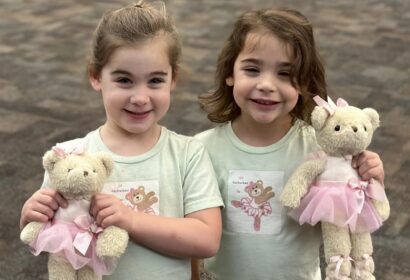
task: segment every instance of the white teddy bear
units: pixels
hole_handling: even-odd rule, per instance
[[[49,187],[56,189],[68,202],[68,207],[58,209],[52,221],[46,223],[32,222],[26,225],[23,229],[20,236],[21,240],[30,246],[33,254],[37,255],[43,252],[50,252],[48,265],[49,279],[88,279],[100,279],[102,275],[111,274],[115,268],[117,259],[124,253],[128,243],[128,233],[123,229],[113,226],[103,229],[97,226],[93,218],[89,215],[90,200],[92,196],[102,190],[105,180],[111,173],[113,166],[113,162],[109,155],[101,153],[87,153],[82,150],[74,149],[68,153],[60,147],[54,147],[53,150],[47,152],[43,158],[43,165],[49,176]]]
[[[378,229],[389,216],[390,208],[382,185],[374,179],[368,182],[362,181],[356,169],[351,168],[352,156],[359,154],[367,148],[371,141],[374,131],[379,125],[379,115],[375,110],[370,108],[360,109],[349,105],[342,99],[338,99],[337,105],[332,102],[327,103],[317,95],[314,99],[317,104],[311,115],[312,125],[315,130],[317,142],[323,150],[316,153],[301,164],[290,177],[280,197],[283,205],[292,208],[289,215],[301,224],[306,223],[314,225],[321,221],[322,232],[327,266],[326,271],[326,279],[360,279],[365,280],[374,279],[374,263],[371,256],[373,251],[370,233]]]

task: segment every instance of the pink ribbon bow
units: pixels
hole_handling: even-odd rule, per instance
[[[365,202],[365,198],[368,197],[372,198],[372,199],[380,201],[385,201],[386,197],[383,187],[379,184],[374,182],[374,180],[368,181],[363,181],[355,179],[351,179],[348,183],[349,187],[351,187],[355,192],[356,197],[359,204],[359,209],[358,213],[360,214],[363,208]]]
[[[76,225],[80,230],[81,231],[77,233],[73,242],[73,246],[83,255],[85,255],[90,245],[93,238],[98,234],[104,230],[100,227],[98,227],[92,217],[87,215],[81,215],[74,219],[74,222]]]
[[[330,262],[336,263],[335,277],[339,279],[338,276],[339,276],[340,268],[344,260],[345,261],[354,261],[351,257],[347,256],[348,257],[344,257],[339,255],[338,256],[334,256],[330,257]],[[343,278],[339,278],[342,279],[348,279],[348,278],[344,276]]]
[[[335,112],[337,108],[346,107],[348,106],[348,104],[344,99],[340,98],[337,99],[337,103],[335,104],[329,96],[328,98],[328,102],[327,102],[319,96],[318,95],[314,97],[313,98],[317,105],[322,107],[327,111],[328,111],[330,115],[333,115]]]
[[[57,145],[52,148],[52,149],[54,152],[54,153],[63,158],[64,158],[69,155],[80,155],[84,153],[85,151],[85,147],[81,145],[82,146],[77,146],[72,148],[69,150],[65,149],[58,145]]]

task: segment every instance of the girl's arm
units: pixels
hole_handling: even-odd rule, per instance
[[[20,223],[20,229],[23,229],[24,226],[30,222],[34,221],[39,222],[46,222],[53,217],[56,210],[60,207],[67,208],[67,202],[56,190],[52,189],[45,188],[41,188],[34,193],[24,204],[21,212]]]
[[[94,197],[91,207],[91,213],[96,219],[97,223],[104,228],[113,224],[126,230],[134,241],[155,251],[174,257],[186,257],[205,258],[214,256],[219,248],[221,233],[221,216],[220,207],[210,208],[191,213],[182,218],[174,218],[157,216],[135,211],[123,204],[119,199],[114,196],[106,194],[99,194]]]

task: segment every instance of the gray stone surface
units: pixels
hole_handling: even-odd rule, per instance
[[[209,123],[197,104],[197,95],[212,86],[214,66],[218,51],[231,28],[235,16],[247,9],[267,6],[268,2],[301,10],[313,23],[320,51],[326,62],[329,86],[333,97],[343,97],[352,104],[361,107],[374,107],[381,115],[382,126],[376,133],[371,149],[379,153],[385,164],[387,193],[392,205],[391,217],[382,229],[374,235],[376,270],[377,278],[383,280],[410,280],[410,226],[409,217],[410,196],[408,190],[410,167],[410,0],[396,0],[329,1],[321,0],[303,1],[289,0],[270,1],[260,0],[245,1],[189,0],[167,1],[168,9],[174,16],[184,43],[184,69],[181,80],[173,97],[173,102],[170,112],[163,122],[169,128],[181,133],[193,134],[209,127]],[[104,114],[99,95],[91,91],[85,76],[85,59],[92,32],[99,18],[105,9],[118,7],[128,1],[71,1],[67,0],[45,1],[1,0],[0,5],[0,144],[0,213],[0,279],[47,279],[45,256],[33,257],[19,241],[18,219],[23,202],[40,186],[42,178],[41,155],[55,143],[83,135],[104,122]]]

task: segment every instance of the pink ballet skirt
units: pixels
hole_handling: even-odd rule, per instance
[[[77,205],[86,203],[89,207],[89,202],[85,201],[76,201],[76,206],[70,208],[71,204],[67,209],[60,208],[60,213],[57,212],[53,221],[46,223],[44,227],[39,234],[36,240],[30,244],[32,253],[37,256],[42,252],[47,252],[55,254],[69,262],[76,271],[85,266],[91,267],[97,276],[113,274],[112,273],[116,267],[116,262],[114,259],[110,260],[103,260],[96,255],[96,243],[98,234],[103,230],[97,227],[93,219],[87,212],[82,211],[78,211]],[[78,212],[83,213],[75,218],[71,217],[73,213],[78,214]],[[69,210],[69,214],[58,215],[63,211]],[[79,207],[84,208],[84,204]],[[74,207],[77,207],[74,211],[73,210]],[[58,220],[60,216],[62,219]]]
[[[260,217],[264,215],[268,215],[268,214],[272,213],[272,209],[268,201],[263,203],[264,204],[258,205],[255,203],[253,198],[249,197],[246,197],[241,199],[241,207],[248,216],[257,217],[261,218]]]
[[[348,182],[328,181],[319,181],[312,185],[307,195],[301,201],[300,207],[289,212],[289,216],[298,221],[301,225],[305,223],[314,225],[321,221],[331,223],[341,227],[348,227],[352,233],[372,232],[378,229],[382,224],[382,220],[373,205],[371,200],[375,199],[383,202],[386,198],[383,187],[377,182],[373,181],[369,183],[354,179]]]

